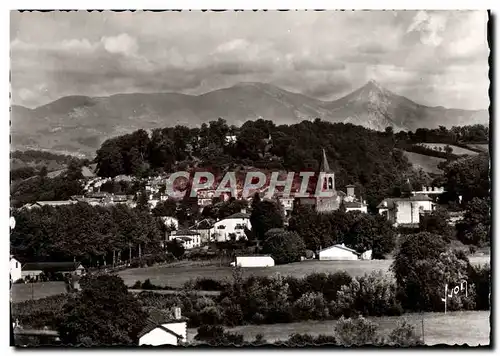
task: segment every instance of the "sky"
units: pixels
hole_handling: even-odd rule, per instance
[[[169,12],[13,12],[11,16],[10,51],[11,57],[11,92],[13,104],[34,108],[68,95],[106,96],[118,93],[151,92],[177,92],[196,95],[242,82],[261,82],[274,84],[284,89],[324,100],[336,100],[372,80],[392,91],[424,105],[466,109],[487,109],[489,104],[487,24],[488,18],[486,11],[335,11],[201,12],[197,11]]]

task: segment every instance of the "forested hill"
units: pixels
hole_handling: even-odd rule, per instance
[[[143,130],[106,140],[97,152],[96,160],[98,175],[111,177],[122,174],[141,176],[147,176],[155,172],[170,172],[189,169],[208,169],[220,177],[225,171],[240,169],[245,170],[255,168],[259,169],[300,172],[305,170],[318,171],[323,148],[325,149],[331,168],[335,170],[337,188],[342,189],[348,184],[356,184],[358,193],[373,205],[388,194],[393,194],[393,190],[409,176],[418,184],[429,178],[413,172],[402,152],[395,148],[395,135],[391,132],[380,132],[349,124],[334,124],[318,120],[313,122],[305,121],[298,124],[277,126],[271,121],[260,120],[247,122],[239,128],[228,126],[224,120],[220,119],[203,125],[200,129],[181,126],[154,130],[150,136]],[[233,144],[225,140],[227,135],[234,135],[238,138]]]

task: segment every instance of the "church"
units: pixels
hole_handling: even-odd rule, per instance
[[[326,213],[338,210],[346,195],[344,192],[335,190],[335,174],[330,167],[327,159],[325,150],[323,148],[323,156],[319,171],[317,187],[313,194],[317,196],[305,198],[299,198],[299,204],[314,206],[317,212],[322,213]],[[328,196],[324,197],[317,195],[321,191],[328,194]],[[318,185],[323,188],[318,188]]]

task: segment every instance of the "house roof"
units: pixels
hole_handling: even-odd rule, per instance
[[[200,235],[197,231],[189,230],[178,230],[173,233],[173,236],[193,236]]]
[[[36,262],[34,263],[27,263],[22,266],[22,270],[27,271],[49,270],[66,271],[73,271],[80,267],[83,267],[80,262]]]
[[[342,249],[353,253],[357,255],[359,255],[359,253],[355,250],[347,247],[343,244],[337,244],[323,249],[318,252],[321,252],[329,249],[336,248]]]
[[[162,330],[175,336],[179,339],[183,339],[183,336],[176,333],[167,327],[163,326],[164,324],[184,322],[188,320],[186,318],[176,319],[172,316],[172,314],[162,310],[155,309],[150,310],[148,318],[146,320],[146,325],[141,331],[138,336],[141,337],[157,328],[163,329]]]
[[[250,214],[246,213],[239,212],[231,215],[221,220],[232,219],[239,219],[250,218]]]

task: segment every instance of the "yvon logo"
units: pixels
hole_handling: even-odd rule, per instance
[[[442,300],[445,304],[445,314],[447,310],[447,302],[448,298],[451,298],[461,292],[465,291],[465,295],[467,298],[467,281],[463,280],[462,280],[459,285],[455,285],[453,288],[449,288],[448,284],[445,285],[445,295],[443,299],[442,297]]]

